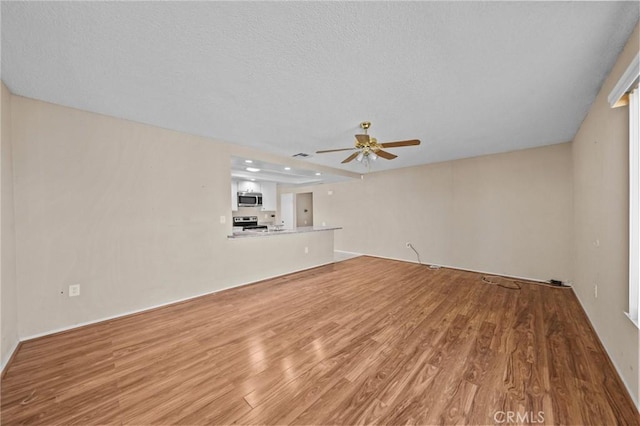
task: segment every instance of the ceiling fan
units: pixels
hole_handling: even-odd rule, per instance
[[[359,126],[364,130],[364,134],[359,134],[355,135],[356,140],[355,147],[349,148],[326,150],[316,151],[317,154],[342,151],[349,151],[354,150],[356,151],[343,160],[342,163],[348,163],[355,159],[368,165],[370,160],[375,161],[379,156],[390,161],[398,156],[382,149],[383,148],[393,148],[398,147],[420,145],[420,140],[415,139],[402,141],[379,143],[376,138],[370,137],[368,130],[371,126],[370,122],[364,121]]]

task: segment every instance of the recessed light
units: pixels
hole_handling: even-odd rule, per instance
[[[253,163],[253,161],[251,160],[245,160],[245,163]]]
[[[320,176],[321,174],[322,173],[318,172],[314,174],[317,176]]]
[[[247,167],[246,170],[252,172],[258,172],[262,169],[250,167]]]
[[[287,171],[292,169],[289,167],[285,167],[284,170],[288,170]]]
[[[249,180],[254,181],[257,180],[253,178]]]

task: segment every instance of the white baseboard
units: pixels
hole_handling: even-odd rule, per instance
[[[205,296],[219,292],[256,283],[257,282],[274,278],[289,274],[306,270],[333,263],[333,259],[332,261],[294,270],[278,275],[267,276],[256,281],[245,282],[239,284],[221,288],[213,291],[198,294],[184,298],[173,300],[168,302],[150,306],[139,309],[116,314],[111,316],[103,317],[97,319],[68,326],[54,329],[43,332],[21,337],[19,342],[23,342],[46,336],[71,330],[82,327],[107,321],[152,310],[159,308]],[[441,267],[493,275],[499,275],[512,278],[534,281],[546,282],[545,281],[526,277],[504,275],[497,273],[467,269],[454,266],[442,265],[437,264]],[[414,263],[419,263],[415,261],[377,255],[338,250],[334,250],[335,252],[342,253],[355,257],[360,256],[368,256],[407,262]],[[431,263],[424,263],[423,264],[428,265]]]
[[[618,366],[613,358],[609,349],[605,345],[603,341],[599,336],[595,327],[588,314],[580,297],[578,292],[574,290],[573,292],[590,324],[589,325],[594,331],[599,340],[601,345],[605,350],[609,359],[614,367],[618,375],[626,388],[627,391],[637,408],[640,412],[640,401],[636,398],[640,397],[640,396],[634,396],[632,389],[626,381],[624,377],[621,373],[623,370]],[[624,312],[621,312],[622,315],[625,315]]]
[[[20,340],[16,340],[6,359],[1,361],[0,366],[0,376],[3,374],[5,369],[15,354],[16,351],[21,342]]]
[[[361,254],[359,253],[350,252],[337,250],[334,250],[334,262],[338,262],[350,259],[361,256]]]
[[[446,265],[437,263],[425,262],[421,262],[421,264],[427,266],[431,265],[438,266],[444,268],[457,270],[478,273],[486,275],[492,275],[521,280],[545,283],[548,283],[548,281],[542,279],[527,277],[512,275],[495,272],[479,270],[456,266]],[[368,254],[358,254],[361,255],[380,258],[386,259],[406,262],[413,263],[420,263],[417,261],[391,257],[378,255]]]
[[[339,250],[334,250],[335,253],[342,253],[346,255],[349,255],[354,257],[363,256],[363,254],[361,253],[347,251]]]
[[[54,329],[20,338],[20,342],[24,342],[46,336],[72,330],[82,327],[120,318],[149,311],[160,308],[179,303],[231,289],[253,284],[262,281],[287,275],[298,272],[323,266],[334,263],[332,259],[332,261],[322,263],[315,265],[294,270],[278,275],[267,276],[254,281],[246,282],[191,296],[135,310],[116,314],[112,316],[104,317],[98,319],[80,323],[65,327]]]

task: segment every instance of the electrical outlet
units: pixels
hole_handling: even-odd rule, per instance
[[[68,295],[69,293],[69,297],[75,297],[80,295],[80,285],[78,284],[74,285],[70,285]]]
[[[304,248],[304,253],[307,254],[309,253],[309,248],[307,247]]]
[[[323,221],[322,224],[322,226],[326,226],[326,222]]]
[[[594,298],[598,299],[598,286],[596,283],[594,286]]]

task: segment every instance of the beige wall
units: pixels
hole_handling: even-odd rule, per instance
[[[15,240],[13,186],[12,150],[11,129],[11,94],[2,82],[1,93],[1,107],[0,111],[1,119],[1,192],[0,196],[1,206],[0,253],[1,251],[0,304],[1,335],[0,344],[0,366],[4,367],[8,359],[18,343],[17,290],[15,263]]]
[[[230,159],[236,148],[211,140],[24,98],[12,96],[18,292],[19,334],[23,338],[154,306],[332,261],[333,232],[276,236],[240,241],[226,239],[231,230]],[[66,293],[70,284],[81,284],[81,297],[69,298]],[[220,216],[225,216],[226,224],[220,224]],[[304,255],[304,247],[309,247],[309,255]]]
[[[345,228],[336,232],[336,249],[379,256],[416,261],[416,254],[405,246],[410,241],[418,251],[423,262],[537,279],[571,279],[572,193],[571,150],[569,143],[539,148],[364,175],[364,180],[307,188],[285,189],[280,191],[306,192],[313,189],[315,224],[339,225]]]
[[[608,95],[639,49],[639,31],[637,27],[593,103],[573,142],[574,194],[574,259],[575,291],[602,341],[637,404],[639,393],[639,331],[623,313],[628,310],[628,171],[628,107],[610,109],[607,100]],[[598,285],[598,298],[595,298],[594,285]]]

